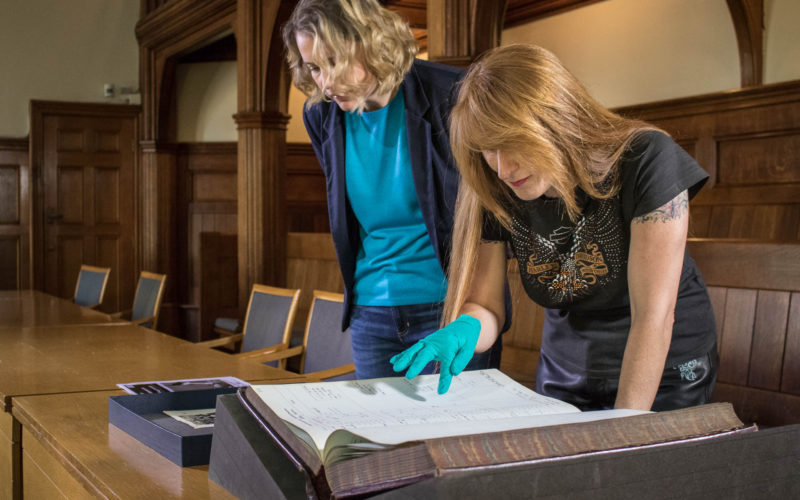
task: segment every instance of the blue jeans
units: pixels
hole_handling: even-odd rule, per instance
[[[351,312],[350,331],[357,379],[387,377],[404,375],[393,371],[389,359],[438,329],[442,310],[442,302],[435,303],[394,306],[364,306],[354,305]],[[490,368],[499,368],[502,343],[499,337],[496,343],[487,351],[475,355],[465,369],[472,370]],[[438,372],[438,363],[430,362],[421,373],[426,374]]]

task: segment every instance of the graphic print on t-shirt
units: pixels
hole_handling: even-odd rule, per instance
[[[569,219],[557,221],[561,224],[551,231],[536,231],[547,225],[540,218],[542,211],[532,210],[527,221],[521,220],[520,215],[512,216],[513,237],[512,244],[519,263],[524,286],[531,297],[546,307],[555,308],[563,307],[595,294],[599,289],[615,280],[620,275],[619,270],[625,260],[626,253],[622,243],[624,234],[619,219],[618,205],[610,199],[598,202],[595,210],[587,210],[574,226],[569,225]]]

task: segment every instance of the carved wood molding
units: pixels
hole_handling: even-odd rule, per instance
[[[427,26],[427,0],[390,0],[385,2],[388,8],[400,14],[409,24],[412,29],[425,29]]]
[[[155,10],[171,1],[169,0],[140,0],[140,18],[143,18]]]
[[[142,92],[142,138],[148,140],[175,141],[176,131],[172,109],[175,68],[181,56],[226,36],[233,32],[236,18],[236,0],[211,0],[200,2],[189,0],[174,0],[155,9],[137,23],[136,32],[140,47],[140,85]]]
[[[726,0],[733,22],[738,44],[742,87],[759,85],[763,83],[763,60],[764,56],[763,27],[764,9],[763,0]]]
[[[427,4],[426,0],[390,0],[385,4],[389,9],[398,13],[409,25],[416,41],[420,51],[427,51]]]
[[[508,0],[506,12],[502,27],[506,28],[523,24],[585,6],[602,0]],[[427,23],[427,2],[423,0],[387,0],[385,3],[388,8],[399,13],[409,24],[414,31],[421,46],[427,43],[426,37]],[[479,1],[478,4],[489,6],[495,2]]]
[[[524,24],[539,19],[562,13],[567,11],[599,2],[599,0],[508,0],[508,5],[506,13],[504,27],[509,27]]]
[[[496,0],[495,2],[475,1],[473,5],[472,20],[470,32],[471,42],[471,52],[476,56],[490,49],[500,45],[507,5],[507,0]]]
[[[285,205],[283,198],[285,151],[285,131],[289,118],[287,114],[289,83],[278,28],[290,14],[296,1],[234,0],[173,0],[165,2],[157,0],[142,0],[142,12],[147,13],[137,25],[136,33],[140,43],[140,63],[143,110],[143,128],[141,149],[145,171],[141,195],[143,235],[144,260],[164,262],[161,252],[173,246],[174,220],[164,212],[173,205],[175,194],[164,187],[175,181],[176,162],[180,152],[175,144],[176,130],[174,107],[175,68],[181,58],[203,47],[235,34],[237,73],[237,112],[235,119],[240,133],[236,147],[240,268],[240,294],[243,306],[253,282],[281,283],[285,263],[282,257],[285,244]]]
[[[42,115],[67,112],[71,115],[82,116],[95,116],[100,115],[118,117],[136,115],[140,110],[140,105],[124,104],[84,103],[61,101],[31,100],[31,114],[37,113]]]
[[[237,13],[238,113],[234,116],[238,130],[237,181],[238,187],[237,206],[239,281],[239,301],[243,310],[253,284],[260,283],[283,286],[285,282],[286,203],[285,198],[286,128],[290,117],[286,112],[288,107],[289,79],[283,56],[283,45],[279,33],[281,24],[288,18],[295,5],[295,1],[267,2],[260,0],[237,0]]]
[[[234,115],[234,119],[238,130],[247,129],[275,129],[286,130],[291,116],[284,113],[272,111],[265,112],[241,112]]]
[[[660,120],[677,117],[727,111],[762,106],[772,104],[786,104],[800,101],[800,80],[795,80],[756,87],[708,94],[639,105],[616,108],[614,111],[624,115],[649,120]]]
[[[492,2],[473,0],[428,0],[428,51],[430,60],[456,66],[467,67],[480,53],[499,45],[507,0],[499,0]]]
[[[172,0],[165,2],[142,0],[150,4],[142,7],[143,12],[148,6],[147,14],[137,23],[136,32],[140,48],[140,87],[142,91],[142,118],[140,151],[141,181],[138,197],[140,209],[139,228],[142,267],[180,276],[177,261],[184,256],[178,255],[178,222],[174,208],[177,195],[178,147],[174,108],[175,94],[175,69],[183,56],[229,35],[235,31],[237,0],[207,0],[200,2],[189,0]],[[174,283],[181,287],[179,278]]]
[[[241,305],[246,305],[250,289],[255,282],[284,287],[285,277],[286,205],[285,200],[285,131],[277,129],[239,129],[239,153],[237,157],[238,213],[239,297]]]
[[[292,85],[292,80],[288,65],[285,59],[285,49],[281,33],[281,27],[289,18],[296,5],[296,0],[282,0],[279,4],[278,11],[274,15],[272,34],[269,40],[269,48],[265,75],[262,87],[264,110],[273,110],[288,114],[288,105],[290,92]]]
[[[429,60],[440,62],[445,58],[468,57],[470,61],[469,33],[471,0],[430,0],[427,7]]]
[[[204,44],[208,42],[207,34],[210,28],[218,24],[220,20],[228,20],[236,15],[236,0],[206,0],[199,2],[192,0],[176,0],[167,3],[156,9],[144,17],[137,23],[135,31],[141,46],[154,48],[159,47],[171,47],[170,53],[174,51],[175,45],[197,33],[201,34],[198,40]]]
[[[141,152],[147,154],[174,154],[177,150],[178,144],[173,142],[146,140],[141,140],[139,144]]]
[[[11,151],[28,151],[29,139],[27,138],[16,138],[0,137],[0,150]]]

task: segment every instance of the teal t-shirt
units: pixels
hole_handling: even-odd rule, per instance
[[[386,107],[373,111],[361,113],[345,113],[346,135],[346,185],[349,202],[360,225],[361,247],[357,256],[353,300],[356,305],[390,306],[429,303],[443,300],[447,284],[425,226],[416,192],[410,162],[402,87]]]

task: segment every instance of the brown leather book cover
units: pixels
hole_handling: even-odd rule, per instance
[[[450,472],[501,466],[602,452],[619,451],[646,446],[677,442],[735,432],[752,431],[756,427],[747,427],[737,418],[730,403],[716,403],[685,409],[594,421],[483,434],[432,439],[333,464],[326,471],[327,479],[334,497],[343,498],[402,486]]]
[[[238,398],[248,412],[257,420],[259,424],[281,448],[298,468],[307,470],[311,475],[316,476],[322,474],[323,465],[318,455],[313,451],[299,438],[291,431],[283,420],[273,412],[271,408],[257,395],[251,386],[237,392]]]
[[[457,436],[426,441],[429,452],[438,469],[453,469],[511,463],[649,445],[706,436],[744,428],[744,424],[738,419],[730,403],[713,403],[679,410],[652,413],[612,419],[525,429],[480,435]]]

